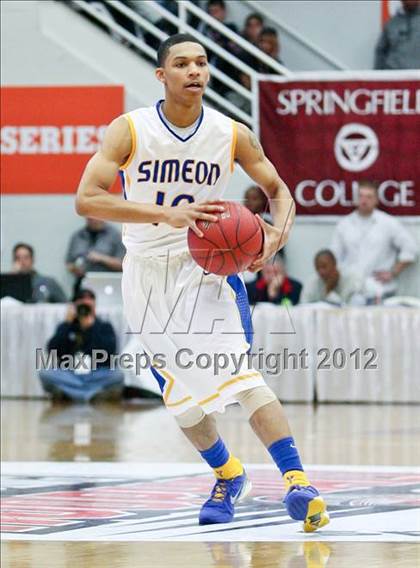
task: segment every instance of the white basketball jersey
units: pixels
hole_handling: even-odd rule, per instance
[[[140,203],[149,203],[174,207],[191,202],[201,203],[205,201],[222,198],[232,174],[236,140],[236,122],[211,108],[204,107],[200,118],[194,131],[183,139],[163,120],[159,102],[156,106],[136,109],[124,115],[129,123],[132,139],[132,151],[127,161],[121,168],[120,173],[123,184],[124,197],[128,200]],[[176,253],[187,250],[187,228],[175,228],[163,223],[126,223],[123,227],[123,242],[129,252],[145,256],[166,255],[168,251]]]

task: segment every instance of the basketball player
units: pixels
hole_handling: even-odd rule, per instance
[[[137,334],[142,348],[154,361],[152,371],[161,388],[165,404],[187,437],[215,473],[216,482],[210,497],[200,510],[199,524],[226,523],[233,519],[235,503],[250,492],[250,483],[239,459],[230,453],[217,432],[214,413],[223,412],[227,404],[238,401],[247,413],[252,427],[268,450],[283,475],[287,493],[284,501],[291,518],[303,521],[304,531],[311,532],[329,523],[325,503],[305,474],[281,404],[245,355],[250,349],[252,329],[245,287],[239,275],[223,277],[205,273],[192,259],[187,247],[187,232],[189,227],[199,236],[203,236],[196,221],[218,222],[215,213],[224,212],[223,199],[236,160],[268,196],[274,225],[270,226],[259,218],[265,237],[263,253],[252,263],[251,270],[258,271],[287,241],[294,217],[294,204],[288,189],[266,157],[255,135],[245,126],[202,104],[202,97],[209,78],[206,50],[192,35],[178,34],[167,39],[159,48],[156,76],[165,88],[165,99],[150,108],[139,108],[115,119],[108,128],[100,150],[87,164],[78,191],[76,207],[79,214],[123,223],[123,241],[128,251],[123,264],[123,293],[125,313],[132,332]],[[187,363],[184,355],[203,352],[210,357],[223,353],[229,355],[222,373],[218,373],[212,368]],[[107,192],[119,171],[123,182],[124,200]],[[165,356],[165,366],[156,358],[157,352]]]

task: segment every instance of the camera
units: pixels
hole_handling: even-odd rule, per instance
[[[85,317],[89,315],[91,315],[92,311],[91,306],[87,304],[78,304],[76,308],[77,318]]]

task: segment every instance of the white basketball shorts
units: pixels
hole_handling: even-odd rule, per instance
[[[123,263],[122,289],[125,314],[132,334],[138,339],[139,352],[148,355],[153,362],[152,371],[160,386],[166,406],[175,416],[198,404],[207,415],[215,411],[223,412],[226,405],[235,401],[235,395],[242,391],[265,384],[260,372],[252,368],[252,358],[248,356],[252,337],[252,321],[245,286],[240,276],[236,275],[225,277],[205,273],[195,262],[189,252],[159,257],[145,258],[128,252]]]

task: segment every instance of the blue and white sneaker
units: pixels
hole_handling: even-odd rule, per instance
[[[290,517],[295,520],[299,520],[303,521],[303,528],[305,532],[313,532],[329,523],[329,516],[326,508],[326,504],[315,487],[311,486],[292,485],[289,490],[284,499],[285,506]]]
[[[228,523],[232,521],[234,516],[234,505],[239,501],[245,498],[251,490],[252,485],[244,470],[243,474],[229,480],[221,479],[217,479],[212,491],[209,499],[205,502],[200,511],[199,520],[200,525],[224,523]]]

